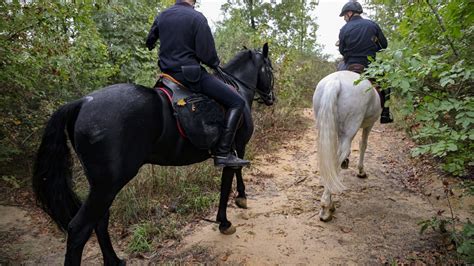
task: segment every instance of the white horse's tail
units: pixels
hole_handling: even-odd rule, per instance
[[[340,169],[340,165],[338,153],[338,116],[337,103],[338,95],[341,89],[341,85],[339,79],[334,79],[328,81],[322,88],[322,94],[319,100],[319,110],[317,114],[317,126],[319,133],[318,147],[319,165],[320,174],[323,185],[332,192],[340,192],[345,188],[339,175]]]

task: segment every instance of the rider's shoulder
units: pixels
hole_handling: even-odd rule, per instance
[[[184,7],[181,5],[174,5],[162,11],[160,15],[164,17],[165,18],[169,18],[177,16],[184,18],[192,20],[199,23],[207,23],[207,19],[206,18],[202,13],[198,11],[193,8]]]
[[[363,18],[360,20],[360,24],[361,23],[368,25],[374,26],[378,26],[378,24],[372,20],[371,19]]]

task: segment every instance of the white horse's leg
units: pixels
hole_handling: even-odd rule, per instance
[[[331,220],[332,219],[332,215],[335,210],[334,202],[333,202],[331,197],[331,193],[328,188],[325,187],[323,194],[321,198],[321,209],[319,215],[320,216],[320,220],[326,222]]]
[[[340,136],[339,138],[340,140],[338,152],[339,165],[340,165],[342,169],[348,169],[349,165],[349,157],[351,150],[351,144],[352,138],[351,138],[347,136]]]
[[[364,164],[363,164],[365,153],[367,147],[368,139],[369,134],[372,128],[372,126],[368,126],[370,127],[363,128],[362,136],[361,140],[359,144],[360,153],[358,167],[358,171],[359,171],[357,175],[360,178],[367,178],[367,175],[364,169]]]

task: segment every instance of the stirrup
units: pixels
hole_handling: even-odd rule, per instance
[[[241,167],[249,165],[250,163],[249,161],[241,159],[237,157],[232,153],[223,156],[219,156],[219,155],[214,156],[214,165],[217,167]]]

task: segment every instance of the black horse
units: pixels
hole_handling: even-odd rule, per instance
[[[169,101],[165,95],[149,88],[133,84],[115,84],[102,89],[60,107],[51,117],[45,129],[41,144],[38,151],[33,177],[33,187],[38,203],[68,235],[65,265],[79,265],[85,244],[94,229],[97,236],[103,255],[105,265],[125,264],[117,256],[112,246],[108,231],[109,209],[118,192],[136,175],[141,166],[148,163],[166,166],[174,166],[187,165],[204,161],[210,157],[209,151],[195,148],[190,142],[179,134]],[[236,84],[240,93],[246,102],[243,123],[235,135],[235,147],[239,157],[243,158],[246,146],[254,130],[251,112],[252,103],[256,96],[267,105],[272,105],[274,100],[272,67],[268,54],[268,45],[264,44],[262,52],[246,49],[240,52],[224,67],[219,76]],[[233,176],[236,175],[238,196],[236,201],[239,207],[246,208],[246,197],[241,168],[226,168],[222,172],[220,200],[217,216],[220,231],[225,234],[235,233],[235,228],[227,219],[226,212]],[[82,164],[90,185],[90,193],[82,204],[72,190],[71,181],[71,157],[67,142],[68,137]]]

